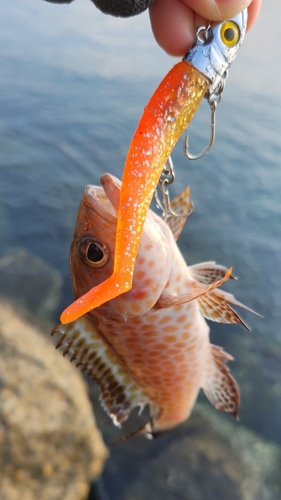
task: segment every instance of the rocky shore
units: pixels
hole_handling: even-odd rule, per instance
[[[18,315],[5,301],[0,301],[0,490],[0,500],[85,500],[88,494],[90,482],[101,473],[107,455],[107,451],[100,433],[97,429],[87,392],[87,388],[78,371],[57,352],[51,342]]]

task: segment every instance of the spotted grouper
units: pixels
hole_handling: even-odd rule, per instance
[[[171,216],[165,221],[151,210],[147,214],[142,232],[140,245],[137,255],[131,290],[105,303],[71,323],[58,325],[51,333],[60,332],[62,336],[58,344],[64,347],[64,354],[70,353],[71,357],[85,372],[96,380],[100,387],[103,406],[116,424],[121,426],[135,407],[142,409],[148,404],[150,409],[150,419],[145,431],[161,432],[172,428],[188,419],[201,387],[209,400],[217,409],[237,415],[239,404],[239,389],[225,363],[234,359],[221,348],[210,343],[208,325],[204,318],[223,323],[245,324],[230,304],[246,308],[230,294],[217,288],[232,276],[232,269],[227,269],[211,261],[187,267],[176,241],[184,225],[190,201],[188,188],[172,201],[172,208],[182,212],[182,217]],[[106,280],[113,272],[117,216],[121,185],[121,181],[106,173],[101,179],[102,186],[86,186],[80,206],[70,252],[71,276],[75,297],[78,298],[90,289]],[[122,252],[130,252],[130,244],[126,243]]]

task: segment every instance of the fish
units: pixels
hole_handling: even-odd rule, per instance
[[[204,97],[208,98],[211,107],[215,108],[221,96],[228,68],[235,58],[242,43],[246,31],[247,9],[231,19],[197,33],[197,41],[184,58],[173,67],[164,78],[152,96],[145,108],[131,142],[123,171],[122,182],[117,218],[113,273],[107,276],[106,280],[87,290],[63,311],[60,318],[62,323],[71,322],[93,309],[114,298],[130,290],[132,286],[137,253],[141,239],[143,225],[155,190],[164,167],[177,141],[191,121]]]
[[[217,409],[237,416],[240,398],[238,386],[225,363],[234,359],[220,347],[210,344],[209,327],[205,318],[216,322],[239,324],[247,326],[232,306],[236,306],[251,310],[235,299],[233,295],[218,288],[227,280],[233,278],[232,271],[211,261],[188,266],[177,244],[191,206],[189,188],[187,188],[171,202],[171,207],[181,213],[181,217],[169,216],[166,221],[150,209],[145,219],[136,261],[132,287],[129,291],[110,300],[67,325],[61,323],[51,332],[62,335],[57,345],[63,347],[64,355],[69,354],[72,361],[97,382],[101,390],[101,399],[103,406],[116,425],[122,427],[133,409],[149,407],[150,420],[145,427],[145,432],[162,432],[177,426],[189,417],[201,387],[209,400]],[[70,252],[70,268],[74,294],[77,299],[92,287],[104,282],[113,272],[118,209],[122,184],[117,178],[105,173],[101,178],[101,186],[86,186],[79,209]]]

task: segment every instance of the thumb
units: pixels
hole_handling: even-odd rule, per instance
[[[235,16],[250,5],[251,0],[182,0],[182,2],[192,9],[195,12],[204,18],[213,21],[222,21]]]

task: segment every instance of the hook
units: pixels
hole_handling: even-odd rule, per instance
[[[209,100],[209,104],[211,109],[211,133],[209,143],[207,147],[199,154],[197,155],[193,155],[189,153],[188,146],[188,134],[186,135],[184,145],[184,155],[190,160],[196,160],[202,157],[207,154],[210,150],[214,142],[215,138],[215,114],[218,102],[217,100]]]
[[[159,187],[161,194],[161,199],[160,199],[157,188],[154,192],[154,196],[156,203],[158,209],[162,210],[162,218],[166,221],[168,217],[183,217],[187,218],[193,213],[194,209],[193,203],[191,202],[187,212],[182,214],[177,213],[173,210],[172,205],[170,199],[169,190],[169,186],[174,182],[175,178],[175,174],[172,160],[171,156],[169,156],[166,164],[163,169],[163,171],[159,180]]]

